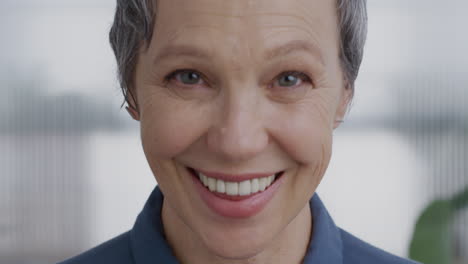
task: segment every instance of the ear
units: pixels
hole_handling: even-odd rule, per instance
[[[348,112],[349,106],[351,102],[351,100],[353,96],[353,88],[346,80],[345,82],[345,86],[343,90],[342,89],[342,93],[337,111],[335,117],[333,128],[334,129],[338,128],[343,121],[347,112]]]
[[[134,120],[139,121],[140,121],[140,116],[139,112],[137,108],[138,107],[134,98],[133,94],[130,91],[127,100],[128,105],[126,108],[127,111]]]
[[[133,106],[129,105],[126,108],[127,111],[134,120],[139,121],[140,121],[140,117],[138,112]]]

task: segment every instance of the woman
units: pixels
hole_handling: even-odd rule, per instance
[[[119,0],[114,23],[110,34],[112,46],[116,54],[123,91],[132,117],[140,122],[142,143],[145,155],[159,185],[152,194],[132,230],[64,263],[272,263],[413,263],[375,248],[336,227],[315,191],[325,172],[331,156],[332,134],[342,121],[352,98],[366,34],[366,19],[365,0],[157,0]]]

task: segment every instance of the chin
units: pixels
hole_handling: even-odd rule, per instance
[[[271,207],[252,218],[239,220],[227,219],[223,221],[216,217],[215,219],[205,216],[199,223],[195,229],[205,246],[212,254],[224,259],[241,260],[251,259],[267,249],[271,248],[271,244],[280,233],[287,227],[288,223],[285,218],[277,217],[276,219],[270,216],[275,215],[271,209],[280,209]],[[289,212],[285,212],[280,215],[286,215]]]
[[[213,236],[206,236],[207,240],[204,240],[205,245],[211,252],[213,254],[223,259],[244,260],[252,258],[256,256],[267,248],[268,243],[272,238],[249,234],[243,235],[244,231],[240,231],[241,234],[224,235],[227,233],[234,233],[236,230],[231,230],[227,232],[213,231]]]

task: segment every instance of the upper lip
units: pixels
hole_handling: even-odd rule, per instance
[[[208,177],[230,182],[240,182],[257,178],[262,178],[270,176],[281,173],[281,172],[258,173],[235,174],[207,171],[193,168],[189,168],[204,175]]]

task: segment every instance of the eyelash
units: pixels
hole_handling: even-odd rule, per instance
[[[280,73],[282,74],[276,75],[278,76],[274,79],[277,79],[282,76],[286,76],[291,75],[296,77],[304,81],[308,82],[312,84],[313,83],[312,80],[306,73],[298,71],[288,71],[284,72]]]
[[[280,77],[290,75],[294,76],[302,80],[303,81],[313,84],[312,80],[306,73],[298,71],[286,71],[281,73],[275,77],[275,80],[278,80]],[[207,79],[203,74],[198,71],[190,69],[180,69],[172,72],[167,75],[164,79],[166,83],[174,79],[177,74],[182,73],[191,72],[195,73],[200,76],[203,81],[208,83],[210,83],[205,80]]]
[[[170,81],[175,78],[176,75],[180,73],[191,72],[198,74],[203,80],[206,80],[205,76],[199,72],[195,70],[189,69],[178,69],[180,70],[176,70],[168,74],[164,79],[166,83]]]

